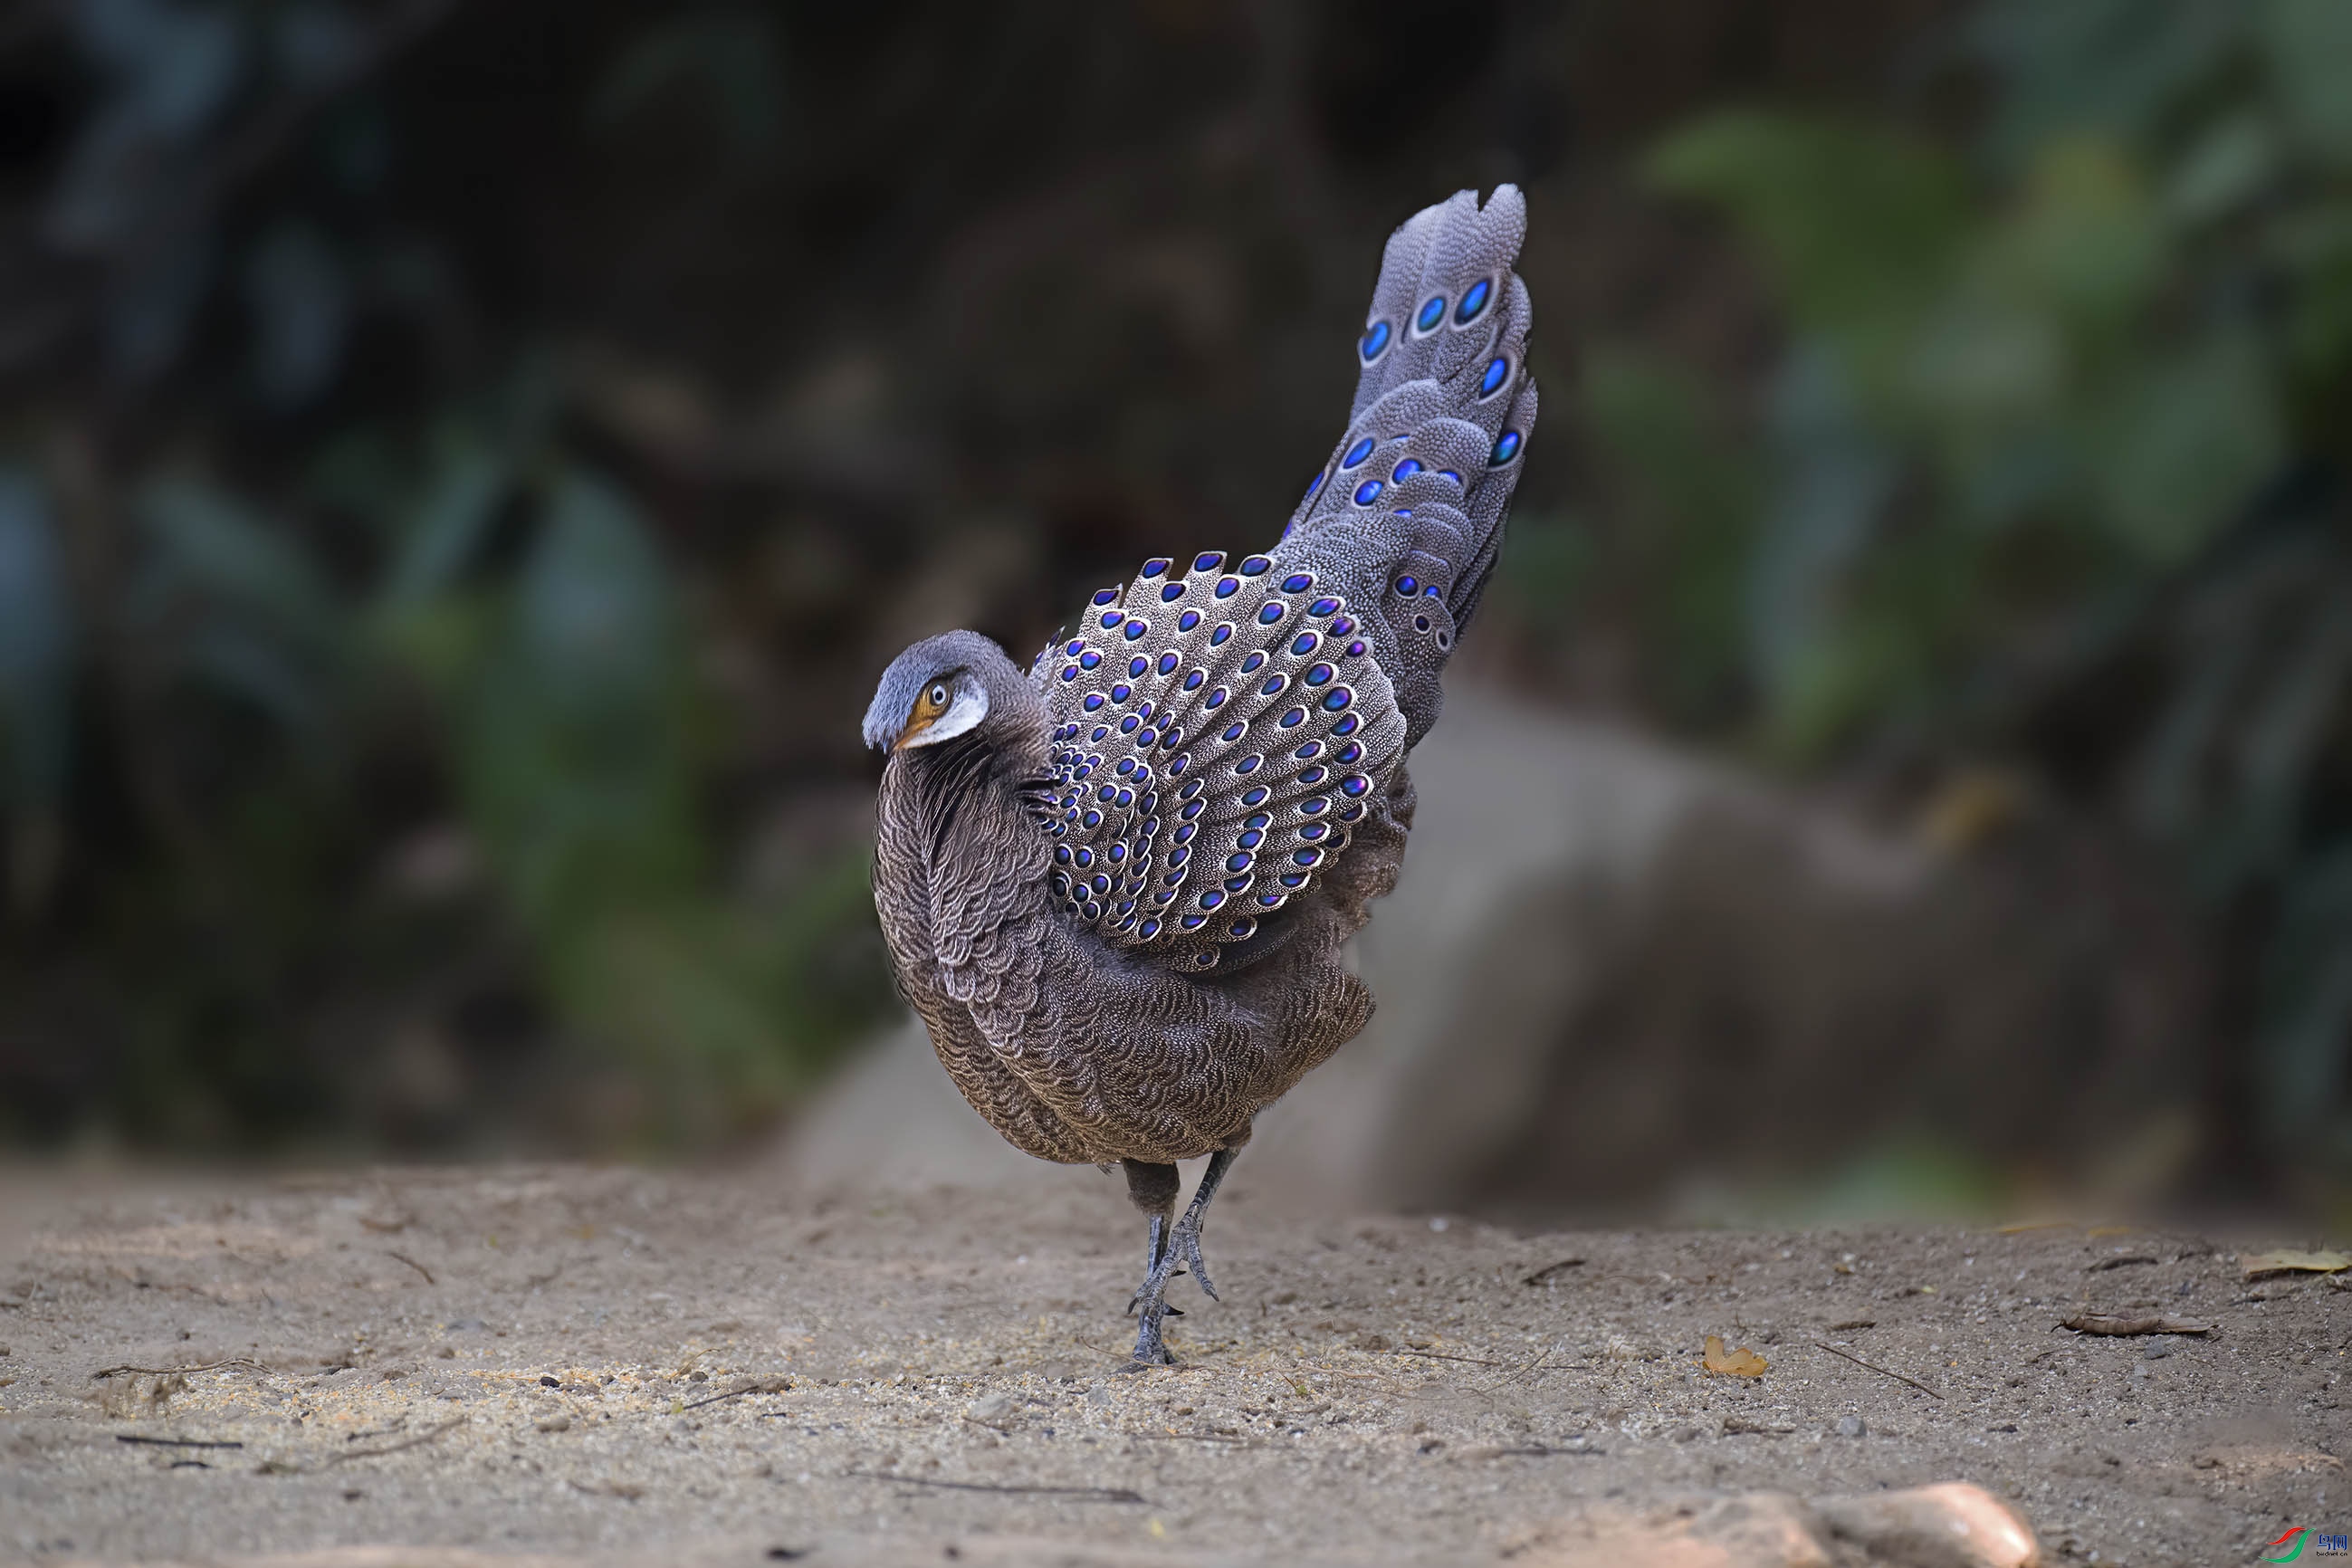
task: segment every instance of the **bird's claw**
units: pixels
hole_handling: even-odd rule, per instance
[[[1125,1309],[1126,1315],[1134,1316],[1152,1286],[1152,1276],[1148,1274],[1144,1282],[1138,1287]],[[1175,1279],[1183,1277],[1186,1271],[1183,1268],[1177,1268],[1167,1274],[1167,1281],[1171,1282]],[[1182,1315],[1181,1310],[1167,1306],[1163,1310],[1171,1315]],[[1213,1291],[1210,1291],[1211,1299],[1216,1299]]]

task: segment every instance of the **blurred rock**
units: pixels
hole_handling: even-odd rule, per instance
[[[1873,1563],[1900,1563],[1906,1568],[2027,1568],[2042,1560],[2033,1531],[2017,1513],[1980,1488],[1964,1483],[1948,1482],[1894,1492],[1819,1500],[1813,1512],[1833,1541],[1859,1545]]]
[[[1811,1519],[1798,1500],[1780,1493],[1758,1493],[1703,1500],[1643,1516],[1605,1509],[1536,1529],[1505,1549],[1507,1560],[1543,1568],[1832,1568],[1834,1561],[1816,1538]]]
[[[1901,1491],[1803,1502],[1776,1491],[1701,1500],[1644,1514],[1600,1510],[1530,1531],[1506,1547],[1507,1558],[1537,1568],[1808,1568],[1853,1563],[1877,1568],[2031,1568],[2043,1561],[2032,1531],[2021,1516],[1981,1489],[1966,1483],[1944,1483]]]
[[[1801,1180],[1906,1137],[1965,1152],[1996,1174],[2041,1150],[2072,1148],[2083,1165],[2051,1174],[2087,1182],[2111,1164],[2147,1186],[2175,1179],[2195,1140],[2149,1131],[2180,1127],[2197,1082],[2187,1065],[2203,993],[2177,919],[2116,861],[2073,839],[2021,837],[1998,855],[1954,855],[1623,731],[1559,717],[1475,689],[1458,694],[1412,767],[1422,800],[1402,880],[1358,942],[1357,958],[1381,1005],[1370,1028],[1264,1116],[1236,1179],[1305,1205],[1555,1215],[1574,1205],[1669,1201],[1698,1185]],[[912,1025],[862,1058],[801,1122],[787,1160],[810,1179],[1019,1181],[1026,1167],[963,1105]]]
[[[965,1103],[940,1067],[920,1023],[909,1019],[861,1053],[795,1120],[782,1142],[782,1163],[790,1178],[816,1187],[913,1191],[935,1185],[991,1188],[1054,1183],[1064,1173],[1012,1149]]]

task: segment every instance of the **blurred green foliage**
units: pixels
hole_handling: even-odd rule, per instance
[[[702,796],[719,727],[690,668],[683,595],[626,493],[551,442],[496,421],[450,417],[407,463],[363,430],[331,445],[315,469],[316,502],[368,524],[378,546],[373,571],[331,573],[298,526],[208,479],[175,473],[146,480],[128,502],[141,562],[115,605],[142,695],[164,730],[143,742],[134,767],[181,855],[123,888],[120,919],[171,926],[184,899],[230,910],[237,963],[226,974],[183,976],[210,997],[180,994],[131,966],[151,1035],[127,1122],[144,1135],[205,1140],[244,1124],[333,1123],[330,1073],[304,1082],[299,1051],[247,1012],[302,965],[357,816],[351,797],[370,749],[411,745],[448,771],[462,854],[477,848],[497,895],[494,918],[519,934],[560,1024],[619,1068],[642,1096],[605,1121],[606,1134],[709,1140],[759,1125],[874,1016],[881,993],[871,954],[840,948],[867,926],[863,854],[854,844],[804,868],[781,900],[730,896],[713,866]],[[64,710],[74,700],[56,557],[38,481],[19,471],[0,489],[0,620],[5,638],[13,816],[31,835],[62,812]],[[225,1067],[191,1022],[226,1006],[227,1049],[252,1058],[250,1078]],[[45,862],[25,853],[14,864],[35,878]],[[133,949],[175,939],[152,930]]]
[[[33,302],[27,331],[98,339],[109,384],[96,408],[69,394],[22,404],[0,476],[0,811],[8,826],[9,941],[0,951],[0,1136],[48,1140],[93,1122],[121,1136],[190,1146],[345,1137],[417,1144],[486,1135],[709,1142],[764,1124],[879,1013],[887,998],[856,835],[820,837],[769,886],[750,888],[720,852],[713,795],[733,764],[730,714],[696,656],[716,635],[641,502],[587,431],[545,341],[530,323],[384,399],[353,377],[363,324],[429,342],[471,309],[451,236],[387,230],[388,186],[419,111],[379,74],[450,17],[446,0],[356,8],[327,1],[75,0],[53,17],[80,104],[37,217],[58,255],[92,260],[90,289]],[[709,95],[737,157],[768,157],[777,141],[778,40],[762,18],[719,8],[625,23],[592,96],[597,133],[620,133],[664,94]],[[121,430],[127,403],[152,430]],[[550,1102],[500,1110],[501,1093]]]
[[[1816,768],[1906,745],[2030,760],[2063,788],[2165,845],[2190,885],[2244,931],[2262,994],[2251,1060],[2261,1127],[2277,1145],[2352,1163],[2352,8],[2325,0],[2212,5],[2200,0],[1992,0],[1968,14],[1957,68],[1983,84],[1981,107],[1945,125],[1931,117],[1748,109],[1706,113],[1663,138],[1643,164],[1655,190],[1710,205],[1729,219],[1777,303],[1787,334],[1757,416],[1742,426],[1734,393],[1654,351],[1622,344],[1588,356],[1581,383],[1592,437],[1624,495],[1674,560],[1647,618],[1664,696],[1688,721],[1737,735],[1784,765]]]

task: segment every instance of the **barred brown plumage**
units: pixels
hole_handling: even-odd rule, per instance
[[[1150,1226],[1134,1365],[1164,1362],[1165,1289],[1182,1265],[1214,1296],[1199,1248],[1202,1215],[1256,1115],[1367,1023],[1372,1000],[1338,952],[1397,878],[1414,802],[1404,758],[1437,719],[1441,674],[1491,569],[1537,406],[1524,356],[1531,307],[1511,267],[1525,230],[1524,201],[1507,185],[1483,206],[1470,191],[1415,216],[1391,238],[1358,354],[1360,376],[1349,426],[1268,554],[1149,562],[1129,585],[1098,593],[1080,624],[1023,672],[988,638],[953,631],[910,647],[886,670],[864,725],[867,742],[887,751],[877,812],[875,900],[900,985],[964,1097],[1017,1148],[1049,1161],[1122,1163]],[[1175,1218],[1176,1160],[1205,1154],[1211,1163],[1184,1216]]]

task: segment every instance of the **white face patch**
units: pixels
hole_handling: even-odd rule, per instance
[[[959,671],[926,686],[926,693],[941,684],[950,689],[949,708],[932,724],[905,739],[900,744],[906,748],[922,747],[962,734],[976,727],[989,713],[989,698],[985,688],[969,671]]]

